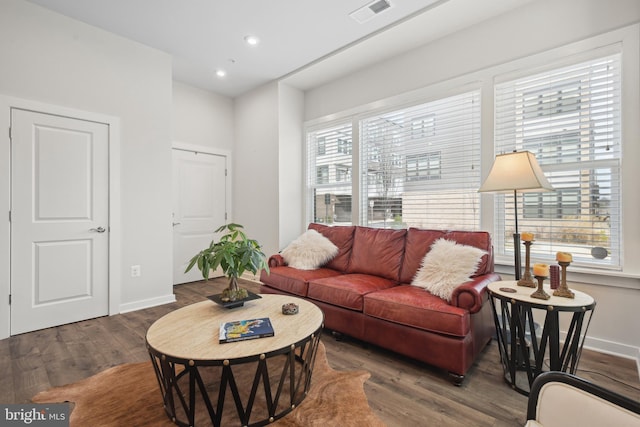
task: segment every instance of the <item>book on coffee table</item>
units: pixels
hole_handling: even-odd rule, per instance
[[[219,343],[224,343],[247,340],[274,336],[274,330],[269,318],[258,318],[254,319],[236,321],[225,322],[220,325],[219,338]]]

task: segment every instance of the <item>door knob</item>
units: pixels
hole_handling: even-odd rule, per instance
[[[175,227],[177,225],[182,224],[179,222],[174,222],[171,224]]]
[[[95,228],[91,228],[89,231],[101,233],[103,233],[107,230],[106,229],[100,226],[101,227]]]

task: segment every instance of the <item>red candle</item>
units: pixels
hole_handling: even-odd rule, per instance
[[[558,265],[551,265],[550,268],[550,283],[551,289],[556,289],[559,287],[560,281],[560,266]]]

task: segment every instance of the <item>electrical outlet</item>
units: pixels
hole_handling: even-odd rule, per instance
[[[140,265],[134,265],[132,266],[131,267],[131,277],[137,277],[141,276],[141,269]]]

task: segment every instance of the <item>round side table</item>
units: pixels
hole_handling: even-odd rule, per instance
[[[575,374],[583,347],[586,334],[596,303],[594,299],[586,293],[574,290],[575,298],[565,298],[552,295],[553,291],[548,286],[544,289],[551,297],[547,300],[532,298],[533,288],[517,286],[516,281],[498,281],[487,285],[496,328],[496,333],[505,380],[514,389],[523,394],[528,395],[534,378],[544,371],[544,361],[547,357],[550,363],[547,370],[568,372]],[[560,342],[559,324],[561,315],[571,318],[564,342]],[[537,329],[533,313],[534,309],[544,311],[544,320],[541,334]],[[584,316],[589,313],[586,323]]]

